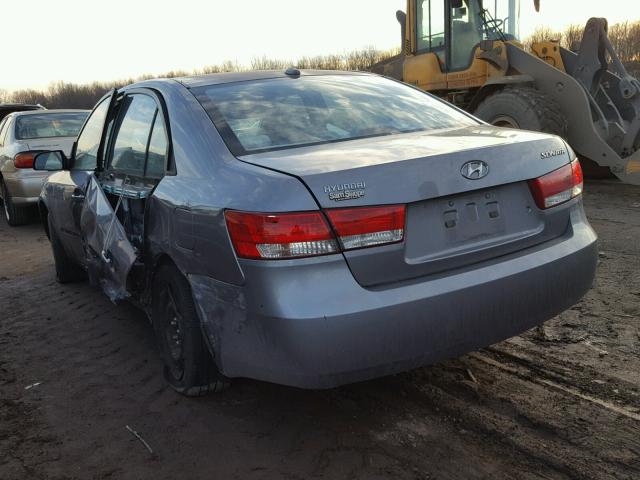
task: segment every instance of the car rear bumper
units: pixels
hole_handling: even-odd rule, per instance
[[[426,365],[484,347],[518,334],[551,318],[577,302],[591,288],[597,264],[597,237],[587,222],[581,204],[576,204],[571,210],[571,224],[563,237],[520,252],[445,274],[430,276],[377,289],[363,288],[354,279],[340,255],[299,261],[262,262],[246,261],[242,265],[247,281],[242,287],[225,284],[203,276],[189,276],[200,316],[219,368],[227,376],[252,378],[305,388],[327,388],[395,373]]]
[[[39,172],[31,170],[16,170],[18,171],[4,173],[3,179],[10,195],[12,202],[16,205],[21,205],[36,204],[43,185],[48,176],[48,172]]]

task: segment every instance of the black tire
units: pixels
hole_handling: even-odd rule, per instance
[[[152,319],[158,345],[164,364],[164,374],[167,381],[174,390],[186,396],[200,396],[210,393],[224,391],[229,385],[228,379],[219,373],[216,367],[203,337],[200,323],[193,300],[189,283],[177,268],[168,264],[160,266],[155,276],[153,287],[152,310]]]
[[[60,283],[68,283],[81,281],[86,279],[86,272],[69,258],[62,245],[52,224],[49,214],[47,217],[49,236],[54,259],[56,275],[56,280]]]
[[[0,180],[0,187],[2,194],[3,212],[8,224],[14,226],[24,225],[28,223],[30,219],[30,209],[27,207],[19,207],[13,204],[11,197],[6,186],[2,180]]]
[[[567,120],[561,111],[551,98],[534,88],[530,87],[523,87],[509,86],[485,98],[473,112],[475,116],[493,125],[543,132],[558,135],[566,139],[567,133]]]

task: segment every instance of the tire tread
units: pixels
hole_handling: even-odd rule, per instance
[[[158,282],[165,282],[175,287],[174,294],[178,297],[176,301],[180,304],[181,313],[184,323],[185,333],[190,336],[193,353],[189,359],[184,358],[185,363],[184,367],[186,379],[178,383],[173,379],[166,364],[164,370],[165,378],[174,390],[186,396],[193,397],[203,396],[212,393],[218,393],[227,389],[231,383],[218,371],[202,333],[200,322],[193,300],[189,283],[177,268],[170,264],[160,265],[156,274],[154,284],[154,292],[162,291]],[[161,335],[160,327],[157,323],[158,307],[158,299],[154,297],[154,303],[152,316],[157,318],[154,323],[160,351],[162,352]]]
[[[62,284],[80,281],[86,279],[86,272],[67,255],[62,245],[52,224],[50,214],[47,218],[49,233],[49,237],[53,254],[57,281]]]
[[[492,104],[498,99],[502,99],[514,105],[524,106],[528,110],[533,111],[540,125],[539,131],[557,135],[566,138],[568,122],[558,105],[547,95],[533,87],[525,86],[508,86],[503,89],[496,92],[486,98],[479,104],[474,113],[481,118],[483,118],[483,113],[491,109]]]
[[[0,187],[2,190],[2,194],[3,210],[6,204],[9,217],[7,221],[10,226],[20,226],[29,223],[31,217],[29,208],[16,206],[12,201],[5,184],[0,179]]]

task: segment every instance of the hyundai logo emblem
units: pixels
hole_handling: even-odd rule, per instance
[[[486,176],[489,172],[489,168],[488,164],[482,161],[470,161],[462,165],[461,170],[461,174],[466,178],[472,180],[477,180],[482,178]]]

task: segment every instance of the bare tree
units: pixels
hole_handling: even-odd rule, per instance
[[[532,34],[523,41],[526,50],[530,50],[533,44],[551,40],[560,41],[562,38],[562,33],[557,32],[546,26],[537,27]]]
[[[561,46],[570,50],[571,50],[581,42],[584,29],[584,25],[575,24],[571,24],[564,30],[561,41]]]
[[[271,59],[265,56],[261,57],[254,57],[251,61],[251,66],[252,70],[283,70],[292,65],[294,63],[291,61],[279,59]]]
[[[638,61],[640,60],[640,21],[632,22],[625,21],[625,22],[613,25],[609,30],[609,37],[612,44],[618,55],[623,63]]]
[[[630,37],[630,32],[632,25],[627,21],[614,25],[608,30],[608,35],[612,45],[617,53],[618,56],[623,63],[632,60],[635,53],[632,48],[632,40]]]
[[[12,92],[7,92],[0,90],[0,101],[10,101],[28,103],[39,103],[49,108],[92,108],[99,99],[108,91],[141,80],[161,77],[168,78],[189,75],[262,69],[283,69],[296,64],[299,68],[322,69],[359,70],[367,70],[376,62],[397,54],[399,50],[381,51],[370,47],[364,49],[342,54],[334,54],[311,57],[302,57],[297,61],[269,58],[265,56],[252,59],[250,67],[246,67],[235,61],[226,61],[221,64],[208,66],[189,72],[181,70],[173,70],[160,75],[144,75],[135,79],[130,78],[106,82],[95,82],[88,84],[77,84],[61,81],[52,83],[46,90],[25,89]]]
[[[43,104],[43,105],[47,103],[47,96],[45,92],[33,89],[22,89],[22,90],[13,91],[11,100],[16,103],[39,104]]]

